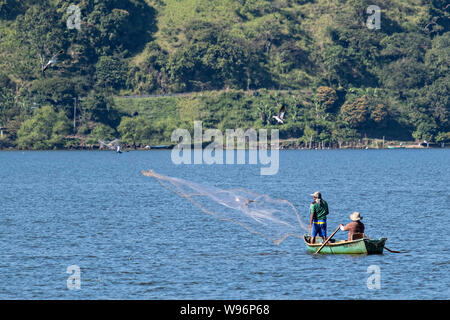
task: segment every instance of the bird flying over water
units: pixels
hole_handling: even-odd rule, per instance
[[[50,67],[55,64],[56,64],[56,60],[58,56],[64,52],[64,50],[61,50],[56,54],[49,60],[45,66],[43,64],[42,67],[42,73],[45,74],[45,71]],[[42,59],[43,61],[43,56]]]
[[[120,151],[120,139],[116,139],[114,140],[109,142],[101,141],[103,140],[98,140],[101,146],[105,147],[111,150],[116,150],[114,151],[118,152]],[[119,149],[116,148],[118,148],[119,146]]]
[[[286,107],[284,106],[282,106],[278,114],[279,115],[274,115],[273,118],[279,123],[283,124],[284,122],[284,116],[286,111]]]

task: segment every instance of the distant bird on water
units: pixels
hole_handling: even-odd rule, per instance
[[[42,67],[42,73],[45,74],[45,71],[50,67],[55,64],[56,64],[56,58],[65,51],[63,50],[61,50],[56,54],[49,60],[45,66],[43,64]],[[42,59],[43,61],[43,58]]]
[[[279,124],[283,124],[284,122],[284,118],[286,110],[286,107],[284,106],[282,106],[278,114],[279,115],[274,115],[273,117]]]

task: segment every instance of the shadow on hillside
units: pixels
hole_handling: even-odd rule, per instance
[[[149,5],[145,1],[141,0],[142,1],[119,1],[114,7],[128,11],[130,15],[129,24],[124,32],[125,33],[122,38],[124,47],[132,54],[142,51],[147,43],[153,40],[153,36],[157,31],[157,22],[156,18],[157,14],[156,9]]]

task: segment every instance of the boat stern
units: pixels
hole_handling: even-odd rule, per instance
[[[384,246],[387,239],[388,238],[382,238],[378,240],[366,239],[364,239],[365,244],[366,248],[368,254],[382,254],[383,252]]]

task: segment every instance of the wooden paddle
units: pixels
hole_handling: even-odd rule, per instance
[[[406,252],[392,250],[390,249],[385,246],[384,249],[385,249],[390,252],[393,253],[404,253]],[[367,239],[371,239],[369,238],[367,237]]]
[[[340,229],[340,225],[332,234],[322,245],[317,251],[315,254],[318,254],[322,249],[331,239]]]
[[[404,253],[404,252],[392,250],[386,247],[383,248],[392,253]]]

